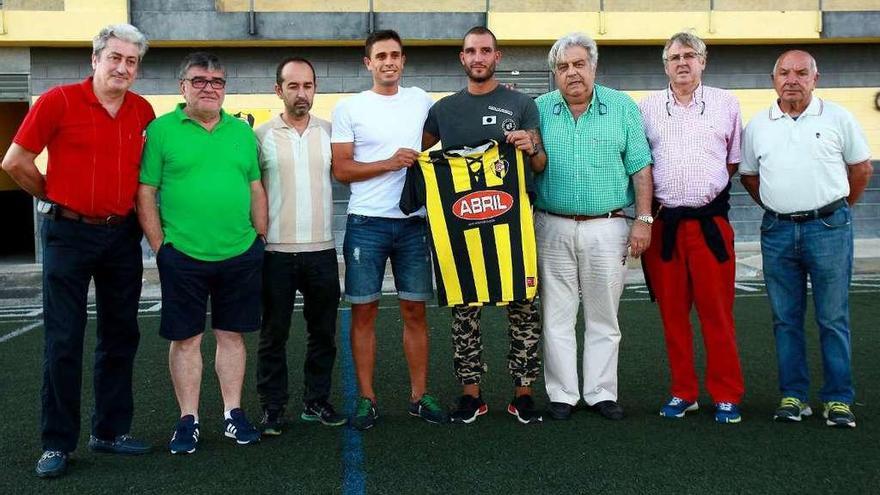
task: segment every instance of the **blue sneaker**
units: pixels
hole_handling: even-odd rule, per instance
[[[66,470],[68,462],[68,454],[62,451],[46,450],[38,460],[35,471],[37,475],[42,478],[52,478],[60,476],[64,474]]]
[[[176,424],[175,431],[169,443],[169,449],[172,454],[190,454],[195,453],[199,439],[199,425],[195,420],[194,415],[187,415],[180,418]]]
[[[225,419],[224,426],[224,435],[235,440],[240,445],[244,445],[259,442],[260,438],[260,433],[247,419],[241,408],[236,408],[230,411],[230,419]]]
[[[727,402],[720,402],[716,404],[715,421],[719,423],[732,424],[741,422],[742,418],[738,405]]]
[[[698,402],[690,402],[674,396],[661,408],[659,415],[663,417],[676,418],[683,418],[687,412],[697,411],[699,408]]]
[[[87,447],[93,452],[128,455],[142,455],[147,453],[152,449],[149,445],[142,441],[134,438],[128,434],[115,436],[114,440],[102,440],[93,435],[91,436]]]

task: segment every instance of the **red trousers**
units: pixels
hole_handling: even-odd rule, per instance
[[[729,402],[738,404],[744,391],[743,381],[736,343],[733,315],[735,272],[735,259],[732,228],[726,219],[715,217],[714,221],[720,230],[729,256],[727,261],[719,263],[707,245],[698,220],[686,219],[680,221],[672,259],[666,262],[661,259],[663,221],[657,219],[653,225],[651,246],[643,255],[651,285],[657,300],[663,324],[671,377],[671,394],[687,401],[696,401],[700,392],[694,365],[693,334],[690,317],[691,309],[695,304],[700,323],[707,359],[705,385],[714,403]]]

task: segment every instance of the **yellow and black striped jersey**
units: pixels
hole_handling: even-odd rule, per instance
[[[443,306],[459,305],[505,304],[511,301],[535,298],[537,288],[536,245],[530,199],[526,189],[525,161],[521,152],[511,145],[490,140],[473,146],[452,148],[421,154],[417,165],[408,169],[400,204],[403,213],[415,212],[422,206],[426,206],[438,293],[438,303]]]

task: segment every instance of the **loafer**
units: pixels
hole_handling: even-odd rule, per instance
[[[624,419],[624,409],[615,401],[607,400],[596,403],[591,407],[602,416],[607,419],[616,421]]]
[[[35,471],[37,475],[42,478],[53,478],[58,477],[64,474],[66,470],[68,462],[68,453],[61,451],[45,450],[37,463]]]
[[[557,420],[566,420],[570,419],[573,411],[573,406],[569,404],[560,402],[551,402],[548,407],[548,413],[552,419]]]
[[[150,445],[127,434],[116,436],[114,440],[103,440],[92,435],[89,440],[88,447],[92,452],[128,455],[142,455],[148,453],[151,449]]]

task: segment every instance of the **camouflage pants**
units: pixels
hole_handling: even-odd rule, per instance
[[[513,301],[507,305],[509,325],[509,338],[508,369],[514,380],[515,386],[529,387],[538,375],[541,363],[538,354],[538,344],[541,333],[539,314],[534,300]],[[488,370],[482,359],[483,350],[480,320],[482,306],[454,306],[452,329],[454,352],[454,369],[456,378],[464,385],[480,383],[482,374]]]

